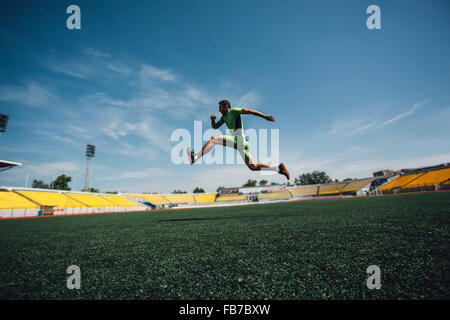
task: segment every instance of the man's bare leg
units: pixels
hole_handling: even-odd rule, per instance
[[[250,156],[246,156],[245,161],[246,164],[250,170],[255,171],[267,170],[268,171],[275,171],[285,176],[288,180],[290,179],[290,175],[284,164],[282,162],[278,167],[274,166],[271,166],[267,164],[261,163],[256,163],[253,158],[249,155]]]
[[[188,146],[187,150],[188,156],[191,164],[195,163],[199,158],[205,155],[211,151],[216,145],[221,145],[235,148],[233,143],[233,145],[227,145],[226,136],[213,136],[202,148],[200,152],[196,153],[192,152]],[[272,166],[267,164],[261,163],[256,163],[252,157],[249,155],[245,157],[245,162],[249,169],[253,171],[259,171],[264,170],[271,171],[275,171],[285,176],[289,181],[290,175],[287,169],[283,163],[280,163],[279,166]]]
[[[202,148],[198,153],[191,152],[189,147],[188,150],[188,155],[190,158],[191,164],[195,163],[198,159],[210,152],[216,145],[221,145],[226,146],[226,136],[213,136]]]

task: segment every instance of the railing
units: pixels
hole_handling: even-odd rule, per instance
[[[89,207],[67,208],[59,208],[55,207],[53,210],[53,215],[56,216],[66,215],[87,214],[101,213],[114,212],[125,212],[144,211],[148,211],[152,209],[145,207]],[[0,209],[0,218],[30,217],[34,216],[38,216],[40,209]]]

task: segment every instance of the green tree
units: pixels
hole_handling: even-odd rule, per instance
[[[205,193],[204,189],[202,188],[200,188],[196,187],[193,191],[193,193]]]
[[[271,182],[270,185],[273,186],[278,184],[275,182]]]
[[[33,188],[49,189],[50,188],[48,184],[46,184],[41,180],[33,180],[32,187]]]
[[[184,194],[188,192],[180,190],[179,190],[175,190],[171,193],[174,194]]]
[[[257,183],[257,181],[255,180],[248,179],[248,181],[242,186],[245,187],[255,187]]]
[[[107,191],[104,193],[109,194],[118,194],[118,192],[116,191]]]
[[[356,180],[356,178],[354,179],[350,178],[346,178],[343,180],[344,182],[349,181]]]
[[[87,192],[86,189],[83,188],[81,191],[84,192],[99,193],[100,193],[99,189],[98,189],[91,187],[89,188],[88,188]]]
[[[216,190],[216,192],[220,193],[221,191],[222,190],[226,188],[222,186],[219,186]]]
[[[71,190],[71,188],[69,186],[69,182],[71,182],[71,177],[67,176],[64,174],[63,174],[59,176],[53,181],[52,181],[51,185],[54,190]]]
[[[266,186],[268,182],[269,181],[262,179],[264,180],[260,180],[259,183],[260,186]]]
[[[295,184],[298,185],[306,185],[319,184],[328,183],[332,180],[330,178],[325,172],[321,171],[314,171],[311,173],[307,173],[300,175],[298,179],[296,177],[295,180]]]

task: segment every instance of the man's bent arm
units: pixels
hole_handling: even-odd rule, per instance
[[[216,118],[212,119],[214,118],[211,118],[211,125],[213,129],[218,129],[224,122],[223,120],[219,120],[216,124],[215,119]]]
[[[269,121],[275,121],[275,119],[273,115],[266,115],[258,111],[252,109],[248,109],[244,108],[242,110],[242,114],[249,114],[253,115],[258,116]]]

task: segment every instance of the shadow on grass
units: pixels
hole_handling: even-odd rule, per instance
[[[196,218],[189,218],[169,219],[162,219],[157,221],[160,222],[173,222],[192,221],[199,221],[218,220],[239,219],[243,219],[264,218],[280,218],[280,216],[278,215],[259,215],[257,216],[240,216],[226,217]]]

